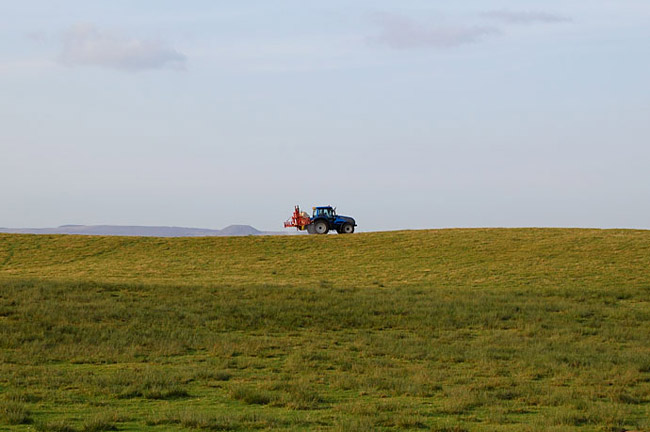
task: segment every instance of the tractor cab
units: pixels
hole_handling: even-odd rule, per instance
[[[313,207],[313,214],[312,219],[320,218],[324,218],[330,220],[330,219],[334,219],[336,217],[336,213],[335,209],[330,206],[324,206],[322,207]]]

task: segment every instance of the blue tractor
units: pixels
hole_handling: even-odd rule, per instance
[[[336,214],[336,209],[330,206],[325,206],[313,207],[313,213],[311,217],[305,212],[301,212],[297,205],[291,218],[284,223],[284,227],[295,227],[299,230],[306,230],[310,234],[326,234],[331,230],[335,230],[340,234],[349,234],[353,233],[356,225],[355,219],[351,217],[339,215]]]
[[[312,223],[306,226],[309,234],[326,234],[331,230],[336,230],[337,233],[342,234],[350,234],[354,232],[354,228],[356,224],[355,220],[351,217],[339,215],[336,214],[336,209],[329,206],[313,207],[313,214],[311,218]]]

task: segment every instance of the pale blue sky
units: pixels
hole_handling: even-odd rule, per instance
[[[268,230],[279,230],[295,205],[335,204],[341,213],[356,216],[361,230],[496,226],[650,227],[650,3],[646,0],[517,0],[446,2],[405,0],[348,2],[171,0],[129,1],[0,1],[0,227],[43,227],[70,223],[196,226],[216,229],[237,222]]]

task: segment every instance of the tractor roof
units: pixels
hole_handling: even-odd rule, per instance
[[[313,208],[317,209],[330,209],[334,207],[331,206],[317,206]]]

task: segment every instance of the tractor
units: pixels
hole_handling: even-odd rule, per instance
[[[350,234],[354,232],[356,224],[354,218],[336,214],[336,209],[330,206],[323,206],[313,207],[313,213],[311,217],[305,212],[301,212],[299,206],[295,206],[294,212],[291,218],[284,223],[284,227],[294,227],[301,231],[305,230],[310,234],[327,234],[330,230],[334,230],[340,234]]]

